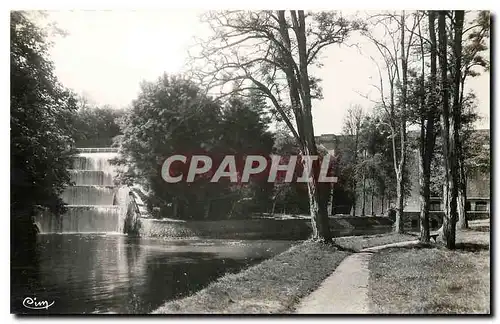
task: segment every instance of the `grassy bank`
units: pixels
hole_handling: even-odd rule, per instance
[[[153,313],[158,314],[175,314],[182,313],[201,314],[205,313],[248,314],[290,313],[299,301],[319,286],[324,279],[331,274],[341,261],[350,254],[352,250],[394,242],[411,240],[415,238],[409,235],[389,234],[372,236],[341,238],[335,239],[339,247],[307,241],[297,245],[277,256],[245,270],[237,274],[228,274],[192,296],[166,303]]]
[[[457,250],[450,251],[442,247],[406,249],[390,249],[384,250],[374,255],[370,262],[370,272],[369,293],[372,304],[371,308],[375,313],[394,314],[465,314],[472,313],[486,314],[490,312],[490,266],[489,233],[469,230],[457,233]]]

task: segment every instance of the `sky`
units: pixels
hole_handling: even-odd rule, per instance
[[[117,108],[127,107],[137,96],[141,80],[154,80],[164,72],[177,73],[184,69],[189,46],[194,43],[193,36],[203,37],[208,35],[208,28],[198,21],[199,10],[173,10],[111,11],[53,11],[49,13],[49,18],[68,34],[64,37],[54,37],[51,57],[55,64],[56,75],[64,85],[85,96],[95,103],[101,105],[110,105]],[[330,46],[322,55],[324,66],[320,69],[312,69],[312,73],[321,78],[324,98],[313,103],[314,126],[316,135],[331,133],[338,134],[342,131],[343,119],[347,109],[353,105],[360,104],[368,113],[374,105],[372,101],[379,98],[378,92],[372,85],[378,83],[378,72],[376,66],[369,57],[376,55],[375,49],[358,35],[350,39],[350,44],[358,43],[360,47]],[[489,110],[490,86],[489,73],[484,73],[480,77],[469,80],[467,87],[475,91],[479,102],[479,112],[483,119],[477,124],[477,128],[489,128]]]

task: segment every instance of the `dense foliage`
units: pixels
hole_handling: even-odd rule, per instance
[[[454,197],[465,191],[468,176],[490,170],[489,133],[473,131],[476,119],[474,95],[464,91],[466,80],[489,68],[488,46],[490,17],[488,12],[481,11],[464,26],[464,12],[403,12],[397,15],[386,13],[383,21],[377,16],[372,28],[388,27],[395,28],[380,41],[357,20],[350,22],[334,13],[278,12],[228,12],[208,14],[207,19],[214,22],[218,33],[201,47],[206,71],[199,66],[191,78],[164,75],[154,82],[144,82],[138,97],[128,111],[89,105],[85,100],[77,99],[57,81],[48,53],[47,32],[32,23],[25,12],[12,12],[11,18],[11,210],[15,225],[30,221],[34,206],[43,206],[58,214],[63,213],[64,207],[59,195],[69,182],[72,148],[119,146],[123,156],[115,163],[125,167],[119,178],[124,184],[141,184],[149,194],[148,207],[159,207],[160,215],[188,219],[243,217],[254,212],[310,213],[314,224],[327,220],[324,208],[328,188],[311,184],[257,181],[246,184],[226,181],[210,182],[210,173],[197,176],[193,183],[168,184],[160,177],[163,160],[174,154],[192,155],[209,153],[214,159],[214,170],[224,155],[236,155],[239,164],[247,154],[314,155],[318,152],[312,125],[312,99],[321,99],[319,80],[308,73],[307,67],[320,61],[319,51],[325,46],[343,42],[353,31],[362,30],[380,53],[380,101],[370,116],[354,115],[342,137],[337,137],[335,172],[339,179],[333,190],[334,213],[347,213],[357,203],[362,215],[368,214],[366,204],[374,205],[374,199],[382,201],[381,212],[397,200],[396,208],[402,215],[404,199],[418,180],[430,189],[430,195],[421,192],[422,201],[429,201],[430,196],[442,195],[443,184],[455,188]],[[278,115],[288,128],[285,132],[270,133],[268,112]],[[207,95],[194,80],[196,76],[209,83],[202,88],[222,90],[218,100]],[[265,45],[252,54],[242,44],[255,39],[261,39]],[[408,174],[420,167],[430,180],[414,179],[410,186]],[[397,44],[393,54],[385,41]],[[420,126],[420,133],[408,130],[414,125]],[[412,162],[415,150],[420,150],[421,156]],[[226,43],[229,38],[237,40],[230,46]],[[455,171],[449,174],[448,161]],[[307,20],[312,25],[305,29]],[[447,125],[452,120],[454,127]]]
[[[113,143],[113,138],[121,134],[121,132],[118,120],[124,115],[124,110],[115,109],[109,106],[97,107],[99,106],[91,106],[83,103],[79,109],[77,110],[72,118],[73,128],[74,128],[73,135],[76,147],[110,147]]]
[[[61,212],[62,202],[58,195],[69,182],[69,176],[67,170],[71,162],[70,156],[73,142],[70,118],[76,107],[75,99],[66,89],[61,86],[54,75],[52,62],[47,57],[48,44],[45,31],[35,26],[23,12],[12,12],[10,28],[11,36],[11,191],[11,209],[13,217],[21,214],[30,213],[33,206],[38,205],[46,206],[55,212]]]
[[[349,131],[351,122],[348,115],[344,121],[344,133],[337,153],[339,162],[339,180],[336,192],[344,197],[342,204],[347,207],[342,213],[349,213],[350,207],[355,207],[357,215],[379,214],[385,213],[388,208],[394,205],[396,180],[393,170],[393,160],[391,142],[387,140],[391,135],[386,126],[387,122],[384,115],[376,112],[371,116],[367,115],[358,117],[360,121],[356,132]],[[406,187],[405,197],[410,193]],[[403,181],[408,182],[406,174]],[[357,144],[356,141],[356,133],[357,131]]]
[[[288,183],[278,178],[273,187],[273,191],[271,196],[272,202],[272,206],[270,210],[271,214],[279,213],[288,214],[309,214],[309,203],[307,193],[307,186],[303,183],[291,182],[293,183]],[[300,152],[300,147],[288,131],[279,129],[274,135],[275,139],[273,151],[274,153],[283,157],[294,155],[298,155]],[[294,177],[300,176],[301,169],[296,167]],[[286,163],[289,161],[284,161],[281,163]]]
[[[213,157],[215,166],[225,154],[230,154],[242,157],[247,154],[271,154],[273,142],[272,135],[267,130],[269,121],[264,112],[266,108],[264,101],[251,92],[248,97],[231,97],[225,105],[208,97],[191,81],[179,76],[164,75],[155,82],[143,82],[140,94],[124,118],[121,126],[123,134],[116,139],[123,157],[115,162],[126,167],[120,178],[122,182],[128,184],[141,184],[149,193],[149,207],[160,207],[162,216],[170,216],[188,219],[238,217],[239,204],[256,201],[257,197],[265,200],[266,192],[270,190],[269,185],[262,183],[239,184],[222,181],[215,183],[210,183],[210,172],[197,176],[194,182],[166,183],[161,176],[161,167],[167,157],[178,154],[190,156],[194,154],[209,154]]]
[[[57,214],[63,213],[64,205],[59,195],[70,180],[67,169],[71,166],[72,143],[71,116],[76,108],[76,103],[73,95],[60,85],[54,74],[53,63],[47,58],[48,44],[46,37],[46,32],[32,23],[25,12],[12,12],[10,25],[11,47],[10,67],[11,71],[10,91],[11,95],[11,118],[10,122],[11,150],[11,231],[12,235],[13,261],[34,250],[35,232],[31,218],[36,211],[36,206],[42,206]]]

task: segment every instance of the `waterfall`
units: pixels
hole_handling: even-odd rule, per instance
[[[76,185],[68,187],[62,194],[62,199],[69,205],[113,205],[113,199],[117,189],[113,186],[85,185]]]
[[[115,167],[108,161],[116,157],[117,157],[117,153],[109,152],[105,152],[89,153],[86,152],[82,153],[78,153],[74,160],[73,169],[80,170],[101,171],[107,174],[115,175]]]
[[[73,184],[65,189],[61,197],[67,205],[67,212],[58,219],[54,220],[55,216],[44,214],[39,215],[36,220],[42,233],[53,232],[68,233],[123,232],[123,225],[127,208],[129,188],[123,186],[119,187],[114,184],[113,180],[116,175],[117,168],[111,164],[110,160],[118,156],[117,149],[111,148],[80,148],[78,154],[74,157],[73,168],[69,170]]]
[[[122,208],[119,206],[107,205],[109,206],[95,206],[89,205],[85,206],[73,205],[68,205],[68,211],[62,217],[62,225],[61,231],[64,233],[81,232],[79,233],[98,232],[120,232],[121,227],[119,222],[122,218]]]
[[[71,169],[69,170],[71,178],[71,181],[79,185],[94,185],[113,186],[113,174],[98,170],[83,170]]]

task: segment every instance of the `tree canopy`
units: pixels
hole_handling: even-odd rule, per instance
[[[235,155],[241,158],[248,153],[271,154],[273,139],[271,133],[267,131],[269,121],[265,113],[266,105],[257,95],[250,93],[249,98],[238,96],[231,97],[225,105],[205,95],[197,85],[182,76],[169,76],[165,74],[154,82],[144,82],[139,95],[125,116],[121,125],[123,134],[117,137],[117,141],[122,157],[117,163],[126,166],[126,171],[121,174],[121,180],[125,183],[140,183],[150,192],[151,204],[170,211],[168,215],[181,218],[222,218],[231,216],[236,203],[244,198],[252,198],[264,189],[258,185],[247,184],[243,185],[222,181],[215,183],[210,182],[210,172],[196,176],[193,182],[166,183],[161,176],[161,170],[164,160],[172,155],[183,154],[189,157],[195,154],[207,154],[213,158],[215,165],[221,162],[220,158],[227,154]],[[186,171],[186,166],[183,166],[181,172]]]
[[[70,167],[73,141],[70,117],[77,107],[74,96],[59,83],[54,73],[54,67],[48,56],[47,31],[36,26],[24,12],[14,11],[11,15],[10,29],[11,43],[11,150],[11,207],[13,218],[24,211],[31,214],[32,207],[36,205],[45,206],[58,213],[62,211],[63,205],[59,195],[70,179],[67,169]]]
[[[110,106],[105,105],[103,106],[91,105],[85,98],[81,97],[78,101],[79,108],[72,115],[72,122],[73,130],[72,134],[76,147],[108,147],[112,146],[114,138],[122,133],[119,124],[119,120],[124,116],[125,112],[123,109],[116,109]]]

